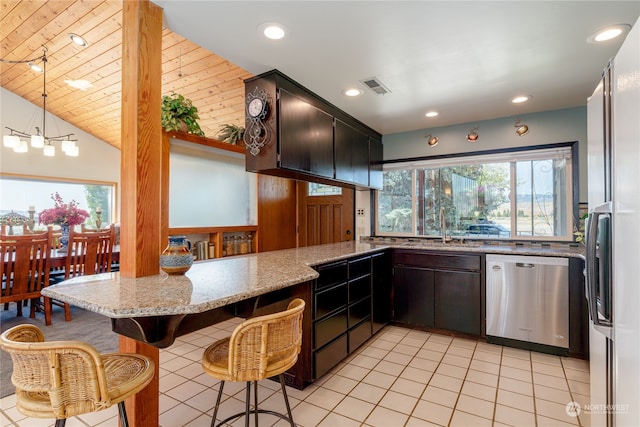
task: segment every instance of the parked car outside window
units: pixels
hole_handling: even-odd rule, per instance
[[[466,234],[472,236],[489,236],[510,237],[510,231],[503,226],[499,224],[470,224],[466,230]]]

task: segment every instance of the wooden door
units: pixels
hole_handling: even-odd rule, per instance
[[[299,247],[353,240],[354,236],[354,203],[355,193],[353,189],[342,188],[342,195],[308,196],[308,182],[298,181],[298,220],[299,226],[298,243]]]

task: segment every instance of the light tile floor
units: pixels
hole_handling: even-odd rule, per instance
[[[583,412],[575,418],[567,415],[566,404],[577,401],[581,407],[589,403],[589,366],[587,361],[554,356],[494,345],[483,342],[387,326],[358,351],[315,383],[303,391],[287,388],[297,426],[347,427],[356,426],[386,427],[453,426],[590,426],[590,414]],[[160,423],[162,427],[209,426],[218,386],[217,382],[201,371],[200,360],[204,348],[215,340],[229,335],[241,319],[234,319],[179,338],[173,346],[160,352]],[[8,396],[0,401],[1,426],[37,427],[54,425],[51,420],[26,419],[15,408],[15,396]],[[244,410],[244,384],[226,383],[219,417],[223,417]],[[69,419],[66,426],[117,426],[117,410],[113,407],[107,410]],[[285,412],[278,382],[262,380],[259,384],[260,407]],[[281,427],[289,424],[276,417],[265,415],[260,417],[260,425]],[[235,421],[234,426],[245,425],[242,418]]]

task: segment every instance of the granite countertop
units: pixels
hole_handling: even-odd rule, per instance
[[[512,241],[506,242],[495,240],[497,241],[466,240],[462,241],[455,239],[447,243],[443,243],[437,239],[380,238],[376,237],[373,238],[364,238],[363,241],[381,247],[387,247],[397,249],[405,248],[406,249],[427,250],[461,252],[473,252],[489,254],[519,255],[565,257],[575,257],[584,258],[585,249],[584,246],[573,246],[563,243],[536,243],[528,242],[516,243]]]
[[[170,276],[163,272],[156,275],[134,278],[122,277],[118,272],[78,277],[43,289],[42,294],[112,318],[122,318],[199,313],[314,279],[319,275],[311,266],[381,250],[384,246],[352,242],[340,243],[267,252],[198,262],[183,276]]]
[[[583,257],[583,249],[560,245],[556,247],[502,245],[471,242],[464,243],[454,242],[445,244],[432,240],[411,241],[407,240],[387,241],[383,239],[362,239],[368,241],[354,242],[354,241],[245,255],[198,262],[183,276],[170,276],[165,273],[137,278],[121,277],[118,272],[78,277],[43,289],[42,294],[112,318],[122,318],[199,313],[314,279],[319,276],[312,266],[391,248],[397,248],[468,252],[565,257]]]

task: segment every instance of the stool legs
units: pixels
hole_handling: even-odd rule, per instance
[[[211,424],[211,427],[215,427],[215,422],[220,403],[224,385],[226,381],[221,381],[215,407]]]
[[[238,413],[227,418],[216,424],[217,415],[221,400],[222,393],[225,381],[221,381],[211,423],[211,427],[221,426],[233,419],[245,416],[245,427],[249,427],[250,414],[253,413],[255,418],[255,426],[258,427],[258,413],[265,413],[279,417],[288,421],[292,427],[296,427],[292,417],[292,414],[285,386],[284,374],[279,374],[279,378],[288,416],[269,410],[258,409],[258,386],[257,381],[253,381],[254,393],[254,409],[251,409],[251,381],[246,382],[245,412]]]
[[[120,427],[129,427],[124,401],[122,401],[118,403],[118,410],[120,418]]]
[[[279,378],[281,385],[282,392],[283,394],[286,407],[287,408],[288,418],[292,427],[295,427],[293,420],[287,393],[286,391],[285,384],[284,374],[282,372],[280,375],[279,373]],[[256,408],[257,406],[257,401],[256,403]],[[257,426],[257,421],[256,424]]]

